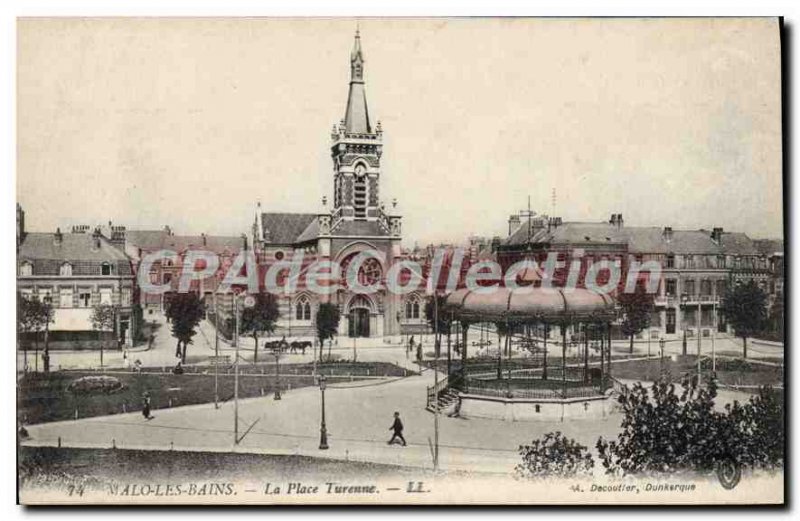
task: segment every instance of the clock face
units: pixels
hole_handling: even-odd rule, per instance
[[[355,170],[355,174],[360,177],[364,175],[366,169],[365,168],[363,164],[358,164],[360,165],[357,165]]]

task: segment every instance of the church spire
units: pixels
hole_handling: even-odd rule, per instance
[[[360,32],[357,27],[356,31],[353,48],[350,59],[351,63],[351,76],[349,92],[345,118],[345,129],[347,133],[367,134],[372,133],[372,129],[369,120],[363,77],[364,67],[364,58],[361,46],[360,36]]]

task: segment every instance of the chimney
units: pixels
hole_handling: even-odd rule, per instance
[[[515,214],[516,215],[511,215],[508,220],[508,224],[509,228],[508,235],[511,235],[520,225],[520,216]]]
[[[611,214],[611,216],[609,220],[609,225],[610,223],[613,227],[614,226],[617,224],[617,214]]]
[[[22,205],[17,204],[16,209],[16,244],[18,250],[20,245],[24,239],[25,231],[25,213],[21,206]]]
[[[170,236],[173,235],[173,232],[169,225],[165,225],[163,230],[166,234]]]
[[[723,228],[719,227],[715,227],[712,231],[711,237],[713,241],[717,244],[720,244],[722,235],[723,233]]]
[[[59,227],[57,229],[54,235],[54,244],[58,246],[62,245],[63,239],[63,235]]]
[[[663,232],[663,237],[667,242],[671,241],[673,235],[673,231],[672,227],[664,227]]]
[[[93,249],[95,250],[99,250],[101,245],[101,232],[99,227],[96,227],[92,235],[93,240],[92,245]]]
[[[111,226],[111,242],[114,246],[123,251],[125,250],[126,242],[126,226]]]
[[[616,224],[618,229],[620,229],[622,228],[624,223],[623,219],[623,215],[620,213],[621,214],[617,214]]]

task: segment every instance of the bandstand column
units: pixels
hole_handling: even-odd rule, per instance
[[[547,353],[548,355],[547,346],[547,341],[549,333],[549,324],[545,323],[544,326],[544,337],[543,348],[544,352],[543,361],[543,370],[542,379],[547,381]]]
[[[566,326],[562,323],[561,327],[562,337],[562,394],[565,399],[566,397],[566,350],[567,346],[566,333]]]
[[[607,322],[606,325],[607,340],[608,348],[608,376],[611,377],[611,327],[610,322]]]
[[[589,378],[588,353],[589,345],[589,329],[584,322],[583,328],[584,332],[584,383],[588,382]]]
[[[605,377],[605,351],[603,339],[603,335],[601,333],[600,338],[600,357],[601,355],[600,364],[600,384],[602,389],[603,382]]]

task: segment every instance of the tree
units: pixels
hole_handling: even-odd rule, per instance
[[[744,404],[736,402],[726,405],[724,412],[715,409],[716,385],[713,379],[707,387],[699,387],[694,379],[683,382],[681,391],[674,384],[663,381],[656,382],[649,390],[637,382],[632,388],[624,387],[618,399],[623,413],[621,431],[616,440],[608,442],[599,437],[596,447],[606,472],[610,474],[671,473],[680,470],[709,471],[729,460],[736,464],[769,469],[783,466],[784,456],[783,402],[775,392],[766,387]]]
[[[245,335],[249,334],[253,337],[255,344],[253,362],[257,363],[258,347],[258,335],[261,333],[270,333],[274,331],[275,324],[279,316],[279,310],[274,295],[267,293],[259,293],[255,295],[255,304],[251,307],[246,307],[242,312],[240,322],[240,333]]]
[[[739,284],[726,294],[721,303],[719,310],[725,317],[727,322],[733,327],[735,335],[743,339],[743,358],[747,359],[747,338],[763,330],[766,323],[766,306],[767,296],[754,281],[750,281],[743,284]]]
[[[27,351],[28,343],[27,334],[34,331],[34,321],[31,300],[23,296],[21,293],[17,292],[17,316],[17,335],[18,341],[23,350],[24,356],[24,370],[27,371]]]
[[[36,353],[38,358],[38,340],[40,332],[44,332],[44,340],[45,346],[43,356],[43,366],[45,372],[49,372],[49,349],[48,340],[49,324],[54,321],[54,311],[51,304],[40,300],[36,298],[28,298],[21,296],[22,301],[18,300],[18,312],[22,312],[18,317],[18,323],[21,330],[33,333],[36,347]]]
[[[783,295],[779,293],[769,307],[768,317],[769,327],[770,331],[780,339],[785,341],[784,326],[784,306]]]
[[[634,292],[623,292],[618,295],[617,302],[620,307],[622,316],[621,329],[624,334],[630,338],[630,353],[633,353],[634,347],[634,336],[650,326],[650,321],[654,306],[654,296],[644,291],[644,288],[638,286]]]
[[[531,479],[536,478],[545,478],[553,476],[565,477],[584,476],[591,476],[594,465],[594,460],[587,447],[580,444],[574,440],[562,435],[560,431],[546,433],[543,438],[533,440],[532,444],[520,446],[519,451],[523,461],[515,467],[515,472],[518,477]]]
[[[325,340],[329,340],[332,342],[333,337],[337,334],[340,320],[340,312],[338,306],[332,303],[326,302],[319,305],[316,317],[316,325],[317,335],[320,341],[320,362],[323,361],[323,348]]]
[[[205,308],[204,304],[196,293],[190,292],[185,293],[176,293],[170,300],[166,312],[166,316],[171,324],[171,331],[173,336],[177,339],[176,356],[180,356],[183,363],[186,363],[186,353],[188,344],[192,343],[192,338],[196,333],[196,328],[205,313]]]
[[[99,304],[93,308],[90,320],[91,321],[93,330],[98,331],[98,339],[100,342],[100,366],[103,367],[103,353],[104,343],[101,336],[103,331],[115,331],[116,311],[114,307],[108,304]]]

